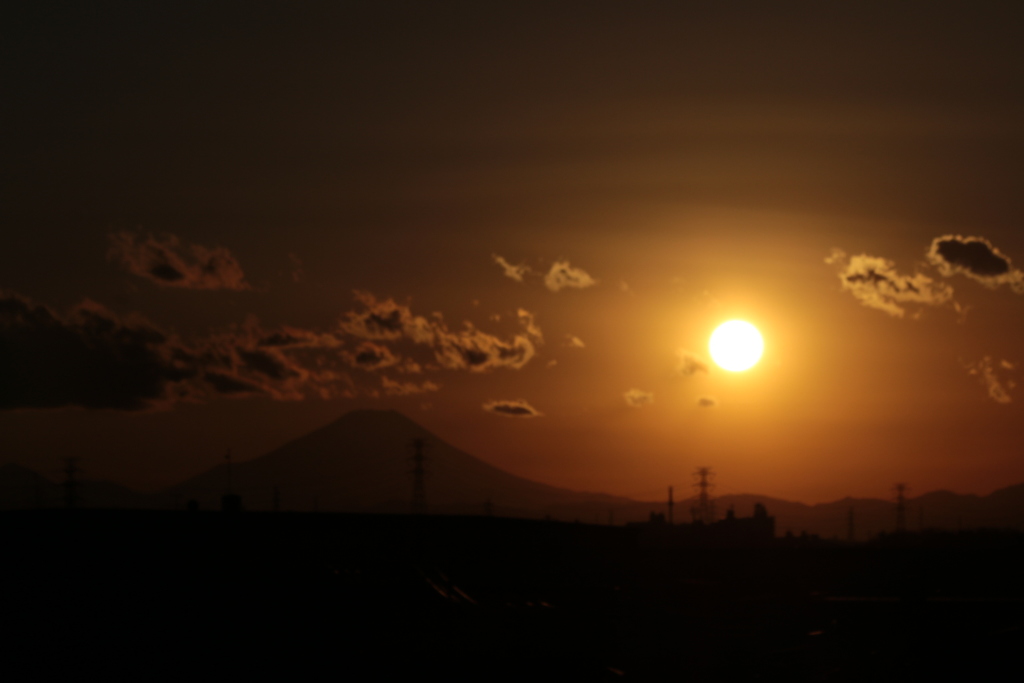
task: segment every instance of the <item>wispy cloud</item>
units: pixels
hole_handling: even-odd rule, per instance
[[[392,380],[385,376],[381,376],[382,388],[385,394],[389,396],[406,396],[438,391],[440,387],[435,383],[431,381],[425,381],[419,384],[411,382],[400,382]]]
[[[502,257],[496,254],[492,254],[492,258],[502,269],[505,276],[517,282],[523,282],[524,276],[532,272],[530,268],[524,264],[515,265],[510,263]]]
[[[709,396],[703,396],[697,399],[697,404],[699,407],[710,408],[718,406],[718,401],[716,398]]]
[[[879,257],[862,254],[850,257],[837,248],[825,261],[837,267],[842,289],[849,292],[865,306],[883,311],[895,317],[904,317],[906,311],[905,304],[911,303],[932,306],[938,306],[951,302],[953,294],[953,288],[924,274],[905,275],[898,272],[893,261]]]
[[[486,411],[507,417],[526,418],[540,417],[542,414],[534,408],[525,400],[520,399],[518,400],[495,400],[484,403],[482,407]]]
[[[239,291],[250,289],[240,264],[228,250],[222,247],[211,248],[199,245],[184,245],[174,234],[157,238],[151,235],[144,240],[129,232],[109,234],[110,246],[107,257],[118,262],[131,273],[149,280],[160,286],[202,290],[217,290],[222,289]]]
[[[585,344],[579,337],[569,334],[565,334],[566,340],[565,346],[572,348],[585,348]]]
[[[654,399],[654,394],[649,392],[634,388],[627,390],[623,395],[626,403],[631,407],[638,408],[653,403]]]
[[[1012,379],[1000,377],[1000,371],[1012,370],[1016,365],[1004,359],[996,365],[991,357],[985,356],[979,361],[967,365],[969,374],[976,377],[986,389],[989,397],[994,401],[1001,404],[1006,404],[1012,402],[1010,391],[1015,388],[1016,382]]]
[[[691,376],[697,373],[707,373],[709,369],[708,362],[698,354],[684,349],[678,349],[676,353],[679,360],[676,370],[677,373],[684,376]]]
[[[1024,272],[1013,267],[1010,258],[1004,255],[985,238],[974,236],[947,235],[934,239],[927,252],[927,258],[943,276],[949,277],[956,274],[961,274],[993,289],[1007,284],[1016,294],[1024,294]]]
[[[544,278],[546,287],[555,293],[564,288],[576,288],[580,289],[590,287],[598,282],[581,268],[574,267],[567,261],[556,261]]]
[[[543,333],[536,323],[534,314],[524,309],[520,308],[517,312],[517,316],[520,323],[524,328],[527,334],[532,338],[539,343],[543,343]]]

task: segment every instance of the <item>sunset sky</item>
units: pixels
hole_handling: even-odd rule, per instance
[[[86,474],[151,491],[220,463],[226,449],[250,459],[356,408],[397,409],[456,446],[514,474],[564,487],[657,500],[670,483],[686,490],[698,465],[717,471],[717,493],[756,493],[813,503],[852,496],[889,497],[894,482],[908,482],[914,495],[937,489],[983,494],[1024,480],[1024,347],[1024,47],[1018,3],[627,3],[607,2],[47,3],[0,9],[0,435],[0,462],[16,461],[57,480],[63,457],[78,456]],[[737,317],[757,325],[766,342],[762,361],[746,372],[730,373],[710,363],[707,341],[717,324]]]

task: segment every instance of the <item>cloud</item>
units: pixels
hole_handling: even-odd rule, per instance
[[[311,395],[327,398],[352,394],[354,386],[347,374],[337,371],[339,342],[333,336],[292,328],[266,332],[252,319],[239,329],[184,341],[138,316],[120,316],[94,302],[84,301],[64,315],[13,293],[0,292],[0,410],[78,408],[133,411],[167,408],[180,401],[198,401],[219,396],[239,397],[259,395],[278,400],[299,400]]]
[[[417,343],[431,344],[435,341],[434,328],[435,323],[421,316],[413,316],[409,307],[398,304],[390,299],[379,301],[370,293],[356,290],[354,294],[356,300],[363,304],[365,310],[360,312],[348,312],[343,320],[339,322],[339,328],[347,334],[369,340],[395,340],[406,337]]]
[[[654,397],[653,393],[634,388],[625,392],[623,396],[627,404],[631,407],[638,408],[653,403]]]
[[[1024,273],[1013,267],[1010,258],[1004,255],[986,239],[982,237],[965,237],[958,235],[947,235],[933,239],[927,253],[927,258],[943,276],[949,277],[959,273],[993,289],[1005,284],[1018,294],[1024,294]]]
[[[697,399],[697,406],[707,408],[716,407],[718,404],[718,400],[713,397],[707,396],[703,396]]]
[[[73,406],[92,409],[141,410],[169,402],[177,395],[186,393],[184,385],[199,373],[188,352],[176,341],[145,320],[124,320],[97,304],[86,300],[64,316],[12,293],[0,293],[0,409],[47,409]]]
[[[849,292],[863,305],[883,311],[895,317],[904,317],[906,310],[901,304],[913,303],[932,306],[940,306],[952,301],[953,288],[918,272],[911,276],[899,274],[891,260],[862,254],[848,258],[841,250],[834,250],[825,262],[839,267],[838,275],[843,290]]]
[[[492,254],[492,258],[503,270],[505,276],[518,282],[523,282],[524,276],[533,272],[530,268],[524,264],[516,265],[511,264],[502,257],[496,254]]]
[[[565,346],[572,348],[584,348],[585,346],[584,342],[580,338],[570,334],[566,334],[566,342]]]
[[[679,363],[676,369],[677,373],[684,376],[691,376],[699,372],[707,373],[709,369],[708,362],[699,355],[693,352],[683,349],[678,349],[676,353],[679,358]]]
[[[582,269],[572,267],[568,261],[559,261],[554,263],[544,279],[546,287],[555,293],[564,288],[586,288],[594,285],[598,282]]]
[[[394,366],[400,363],[402,359],[387,347],[367,340],[361,344],[352,352],[344,352],[343,356],[351,366],[365,370],[371,371]]]
[[[478,330],[467,322],[463,331],[451,332],[442,327],[436,333],[435,358],[442,367],[458,370],[464,369],[474,372],[485,372],[498,368],[521,369],[535,356],[535,347],[526,335],[516,335],[509,341],[502,340],[495,336]]]
[[[531,418],[543,415],[531,406],[526,400],[496,400],[487,402],[482,405],[483,409],[490,412],[508,417]]]
[[[518,334],[507,340],[477,329],[467,322],[462,330],[451,331],[438,313],[431,319],[413,314],[408,306],[397,304],[392,299],[378,300],[371,294],[364,292],[355,292],[356,298],[366,310],[346,313],[338,328],[343,332],[362,339],[394,341],[404,338],[417,344],[429,346],[433,352],[434,359],[442,368],[483,372],[499,368],[520,369],[535,356],[535,346],[529,334],[541,334],[533,323],[532,314],[520,309],[519,316],[527,328],[527,334]]]
[[[222,247],[210,248],[199,245],[184,246],[175,235],[166,235],[160,239],[151,235],[144,240],[129,232],[109,234],[110,244],[107,258],[117,261],[131,273],[164,287],[177,287],[186,289],[209,290],[224,289],[238,291],[250,289],[240,264],[228,250]]]
[[[534,314],[524,309],[520,308],[517,312],[518,319],[525,329],[527,334],[539,343],[543,343],[543,333],[536,324]]]
[[[386,395],[391,396],[405,396],[438,391],[440,386],[430,381],[425,381],[420,384],[416,384],[411,382],[399,382],[392,380],[385,376],[381,376],[382,387]]]
[[[995,366],[991,357],[985,356],[980,361],[968,365],[968,373],[977,377],[983,386],[985,386],[989,397],[997,403],[1004,404],[1012,402],[1012,398],[1009,392],[1017,385],[1012,379],[1004,379],[999,376],[999,370],[1009,370],[1014,368],[1014,364],[1004,360],[1000,362],[998,368]]]

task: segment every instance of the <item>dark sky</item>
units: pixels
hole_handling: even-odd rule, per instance
[[[149,488],[170,484],[216,463],[228,446],[242,458],[256,456],[355,407],[396,408],[477,457],[525,477],[573,488],[653,498],[703,464],[719,472],[719,493],[751,491],[812,502],[850,495],[886,496],[893,481],[981,494],[1024,479],[1016,382],[1021,380],[1024,140],[1024,60],[1017,3],[551,3],[49,3],[0,9],[0,416],[3,456],[54,477],[63,456],[79,455],[89,475]],[[707,362],[707,340],[716,325],[733,317],[751,321],[765,334],[765,358],[750,371],[731,374]]]

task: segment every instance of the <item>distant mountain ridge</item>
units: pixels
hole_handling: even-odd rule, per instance
[[[334,422],[290,442],[261,457],[233,465],[221,464],[166,491],[198,501],[204,507],[217,505],[226,489],[242,496],[246,508],[268,510],[277,506],[281,509],[364,512],[410,512],[412,496],[412,444],[416,439],[426,442],[425,496],[427,511],[444,514],[483,514],[489,510],[504,516],[538,517],[568,506],[596,506],[603,510],[632,503],[629,499],[598,493],[585,493],[534,482],[503,471],[452,446],[397,411],[359,410],[347,413]]]
[[[666,512],[666,504],[554,487],[510,474],[451,446],[399,412],[359,409],[259,457],[230,465],[222,464],[153,495],[140,493],[111,482],[81,481],[78,487],[79,505],[90,508],[182,509],[188,500],[196,500],[201,509],[219,509],[221,497],[228,489],[241,496],[245,510],[274,510],[406,513],[412,508],[412,441],[420,438],[427,444],[425,490],[427,512],[437,514],[494,514],[499,516],[555,519],[604,524],[646,520],[652,512]],[[732,508],[737,516],[750,516],[754,503],[762,502],[776,519],[777,533],[808,533],[846,539],[849,533],[851,509],[854,538],[861,541],[896,528],[896,510],[893,501],[849,498],[813,506],[754,494],[724,495],[714,500],[719,518]],[[981,496],[938,490],[907,500],[906,529],[937,528],[950,530],[986,527],[1024,529],[1024,483]],[[18,464],[0,465],[0,510],[64,507],[64,487]],[[677,501],[675,521],[688,522],[692,500]]]

